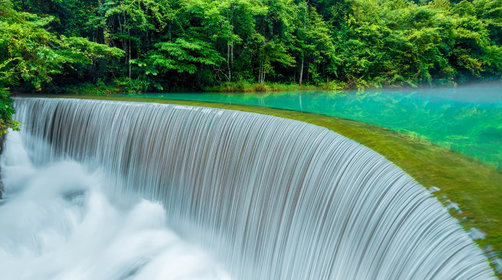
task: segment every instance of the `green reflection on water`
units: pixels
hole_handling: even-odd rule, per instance
[[[502,84],[492,84],[458,88],[407,90],[376,90],[361,92],[286,92],[261,94],[257,93],[233,94],[207,93],[184,93],[144,94],[140,97],[186,100],[215,102],[261,106],[322,114],[370,123],[409,134],[468,155],[502,169]]]

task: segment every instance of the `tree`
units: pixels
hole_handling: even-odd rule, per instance
[[[54,18],[52,17],[41,17],[30,13],[14,11],[11,1],[5,0],[0,0],[0,7],[0,52],[0,107],[0,114],[1,120],[0,125],[1,133],[5,132],[6,128],[16,126],[15,122],[10,118],[14,111],[11,104],[12,102],[7,93],[7,88],[22,83],[31,84],[34,89],[40,91],[43,85],[51,82],[54,75],[62,74],[64,66],[82,68],[91,65],[99,59],[109,59],[123,55],[121,50],[92,42],[85,38],[59,36],[44,29]]]

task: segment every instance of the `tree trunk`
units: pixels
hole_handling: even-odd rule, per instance
[[[299,84],[301,87],[302,83],[303,76],[304,66],[304,55],[302,55],[301,66],[299,80]]]
[[[129,35],[128,42],[128,74],[130,80],[131,78],[131,62],[130,64],[131,56],[131,45],[130,32],[130,28],[128,31],[128,37]]]
[[[300,87],[302,84],[303,77],[304,65],[304,61],[305,55],[306,54],[302,53],[301,67],[300,71],[299,82]],[[308,1],[305,2],[304,19],[304,31],[306,32],[307,13],[308,3]]]
[[[227,63],[228,73],[227,78],[229,82],[230,82],[232,78],[231,65],[231,56],[230,54],[231,50],[230,44],[227,43]]]
[[[260,63],[259,70],[258,79],[258,83],[261,83],[261,75],[262,67]]]

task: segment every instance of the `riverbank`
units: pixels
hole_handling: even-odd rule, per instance
[[[292,91],[333,90],[341,90],[345,89],[346,83],[330,82],[317,85],[311,85],[305,84],[301,85],[297,84],[271,83],[260,83],[238,82],[226,82],[218,86],[210,87],[205,88],[205,91],[210,92],[238,93],[259,92],[269,92]]]
[[[334,82],[317,85],[273,83],[260,83],[238,82],[227,82],[216,86],[208,87],[201,89],[197,89],[194,91],[233,93],[245,93],[268,92],[301,91],[328,90],[342,90],[347,89],[343,83],[338,83]],[[146,90],[140,85],[130,84],[127,82],[115,81],[109,84],[101,83],[95,84],[87,83],[63,89],[58,89],[55,91],[49,93],[67,92],[73,95],[83,95],[92,96],[109,95],[132,94],[143,94]],[[192,92],[195,90],[180,88],[176,88],[168,90],[171,92]]]
[[[217,86],[207,87],[203,91],[212,92],[237,93],[260,92],[270,92],[293,91],[312,91],[317,90],[328,91],[361,90],[384,89],[405,89],[423,87],[454,87],[458,85],[455,82],[432,84],[425,83],[412,85],[411,83],[387,84],[381,84],[362,80],[358,81],[346,82],[333,80],[326,82],[313,85],[314,84],[298,84],[266,82],[262,83],[251,83],[243,81],[233,82],[225,82]]]
[[[165,88],[160,86],[152,88],[150,82],[124,78],[117,78],[106,83],[101,80],[95,83],[83,83],[65,87],[52,87],[46,88],[40,93],[51,94],[59,94],[86,95],[98,96],[103,95],[121,95],[128,94],[163,93],[207,92],[232,93],[267,93],[292,91],[346,91],[383,90],[387,89],[400,90],[405,90],[425,88],[454,88],[466,86],[470,86],[474,84],[489,85],[502,83],[502,79],[487,79],[482,81],[458,83],[452,81],[448,83],[426,83],[411,85],[413,84],[385,84],[373,83],[365,81],[358,81],[346,82],[333,80],[317,84],[306,84],[270,82],[259,83],[246,81],[224,82],[218,85],[203,87],[197,87],[187,88],[176,86],[169,88]],[[30,92],[29,88],[20,87],[13,90],[13,94]]]
[[[206,92],[233,93],[267,93],[293,91],[336,91],[355,90],[376,89],[383,88],[377,85],[349,85],[345,83],[332,81],[333,82],[324,83],[317,85],[305,84],[301,85],[297,84],[273,83],[259,83],[237,82],[227,82],[217,86],[207,87],[200,89],[191,89],[177,88],[168,90],[167,92],[178,93],[198,91]],[[45,91],[50,94],[63,92],[75,95],[97,96],[106,95],[136,94],[140,95],[146,92],[144,88],[139,85],[130,85],[126,83],[113,82],[109,84],[100,83],[96,84],[87,83],[71,87]],[[384,87],[395,89],[401,88],[406,89],[412,87],[396,87]]]

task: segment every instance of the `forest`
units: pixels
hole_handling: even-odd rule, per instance
[[[12,92],[36,92],[133,93],[190,90],[218,90],[239,91],[252,84],[257,90],[269,83],[283,84],[298,88],[309,86],[332,89],[402,86],[454,86],[460,83],[479,80],[494,80],[502,78],[502,0],[431,0],[145,0],[0,0],[0,127],[5,128],[18,126],[11,118],[13,110],[9,96]]]

